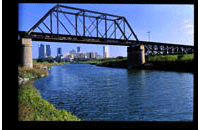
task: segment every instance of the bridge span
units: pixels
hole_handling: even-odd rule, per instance
[[[82,9],[61,5],[58,4],[48,11],[30,30],[26,31],[18,31],[18,35],[20,36],[21,54],[20,59],[21,57],[20,64],[23,66],[33,67],[32,58],[32,41],[41,41],[56,42],[67,43],[65,42],[74,43],[99,44],[106,45],[113,45],[128,46],[127,52],[130,69],[131,68],[145,63],[145,55],[170,54],[194,53],[194,46],[176,44],[166,43],[152,42],[142,41],[138,40],[137,36],[124,16],[120,16],[94,11]]]

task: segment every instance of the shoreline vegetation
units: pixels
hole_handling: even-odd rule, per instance
[[[18,120],[21,121],[80,121],[80,118],[77,117],[69,112],[66,111],[61,109],[58,109],[47,101],[43,99],[42,98],[38,90],[34,88],[33,84],[32,86],[33,80],[47,76],[48,74],[47,70],[53,65],[57,65],[70,64],[62,62],[58,63],[38,63],[34,61],[33,69],[30,69],[26,67],[18,67]]]
[[[194,72],[194,54],[184,54],[182,55],[158,55],[146,57],[146,62],[145,64],[134,68],[134,69],[138,69],[157,70],[169,71],[188,72]],[[128,68],[128,64],[127,57],[118,57],[116,58],[92,60],[88,61],[84,61],[74,62],[77,63],[86,63],[93,64],[99,66],[109,67],[120,68]]]
[[[59,65],[70,64],[70,62],[49,63],[47,62],[38,62],[35,60],[33,60],[33,69],[30,69],[26,67],[22,67],[18,66],[18,120],[21,121],[80,121],[81,119],[74,115],[64,110],[58,109],[47,101],[43,99],[42,98],[38,90],[34,88],[32,84],[35,79],[42,78],[46,76],[48,76],[48,69],[51,69],[51,66],[55,65]],[[194,54],[184,54],[182,55],[162,55],[150,56],[146,58],[146,64],[136,68],[134,69],[143,69],[160,70],[173,71],[190,72],[194,72]],[[126,57],[118,57],[116,58],[104,59],[100,59],[96,60],[72,62],[73,63],[86,63],[93,64],[99,66],[111,67],[120,68],[128,68],[128,64],[127,59]]]

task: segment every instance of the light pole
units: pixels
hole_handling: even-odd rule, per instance
[[[150,33],[152,32],[148,31],[147,33],[149,34],[149,43],[150,41]]]

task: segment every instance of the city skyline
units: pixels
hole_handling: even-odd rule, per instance
[[[150,31],[151,32],[150,36],[150,40],[154,42],[158,42],[179,44],[190,45],[194,45],[194,5],[170,5],[138,4],[62,4],[65,5],[85,9],[89,9],[91,10],[113,14],[123,16],[126,18],[136,34],[139,40],[145,41],[149,41],[149,34],[146,32]],[[19,31],[26,31],[30,29],[44,14],[56,4],[28,4],[22,3],[24,4],[19,4]],[[51,54],[55,56],[57,52],[56,48],[61,47],[63,48],[63,51],[71,51],[67,48],[75,48],[78,46],[87,52],[90,50],[95,50],[98,54],[102,55],[103,49],[103,45],[84,44],[72,43],[68,43],[62,44],[64,43],[50,42],[39,42],[33,41],[32,43],[33,58],[38,58],[38,45],[41,43],[45,44],[46,43],[50,44],[52,50]],[[123,56],[127,56],[127,47],[119,46],[109,46],[110,50],[110,57]],[[33,17],[27,17],[31,15]]]
[[[78,46],[76,47],[77,49],[77,51],[74,50],[74,48],[72,49],[68,52],[69,51],[65,52],[67,51],[63,52],[62,50],[64,49],[62,47],[54,48],[57,50],[57,54],[55,55],[51,55],[51,49],[50,45],[46,44],[46,45],[41,43],[39,47],[38,45],[39,56],[38,59],[43,58],[53,57],[57,58],[55,57],[60,57],[70,55],[74,54],[73,55],[75,56],[80,54],[81,55],[86,55],[88,59],[89,58],[90,59],[98,57],[99,58],[109,58],[109,51],[108,46],[103,46],[103,55],[98,54],[97,52],[93,51],[82,52],[82,48]],[[35,57],[34,59],[36,59]]]

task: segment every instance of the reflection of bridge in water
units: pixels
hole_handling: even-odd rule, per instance
[[[145,63],[145,55],[170,54],[194,53],[194,46],[163,43],[154,42],[140,41],[129,24],[125,17],[121,16],[94,11],[82,9],[60,5],[56,5],[45,14],[29,31],[19,31],[18,33],[20,36],[21,53],[20,58],[21,56],[20,65],[25,66],[32,67],[32,45],[31,41],[38,41],[59,42],[64,43],[68,42],[75,43],[100,44],[105,45],[117,45],[128,46],[128,58],[130,65],[139,65]]]

